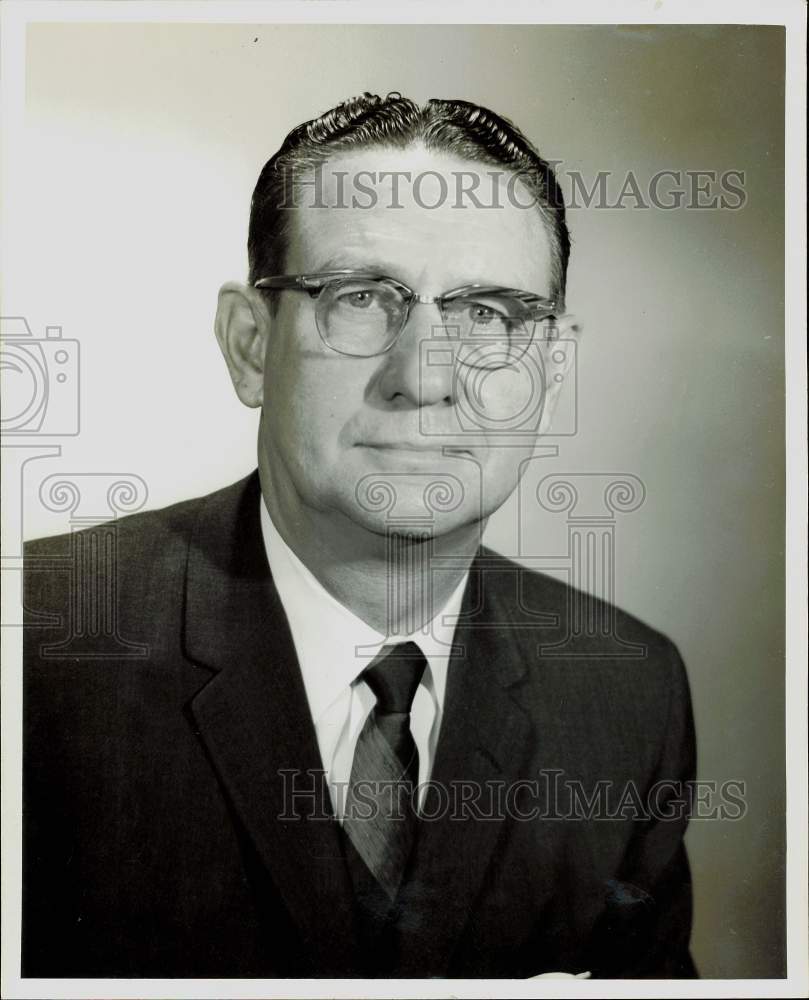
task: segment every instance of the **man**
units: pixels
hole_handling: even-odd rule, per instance
[[[550,972],[598,976],[688,976],[691,895],[683,838],[695,754],[688,687],[680,658],[669,640],[623,613],[590,606],[612,630],[595,636],[575,627],[572,590],[480,547],[486,520],[512,493],[540,435],[548,430],[559,383],[546,377],[551,353],[578,329],[563,307],[569,243],[562,200],[552,171],[513,124],[471,103],[363,95],[294,130],[261,173],[250,210],[249,284],[226,283],[220,294],[215,330],[239,399],[261,409],[257,473],[217,494],[118,521],[109,551],[121,655],[71,656],[60,642],[70,626],[78,559],[84,567],[109,537],[92,531],[29,545],[26,608],[40,620],[26,632],[23,972],[28,976],[264,977],[359,976],[525,977]],[[516,417],[540,402],[532,434]],[[634,656],[616,654],[616,635]]]

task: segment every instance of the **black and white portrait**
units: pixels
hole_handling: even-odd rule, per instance
[[[14,872],[5,905],[16,922],[6,995],[31,996],[45,979],[101,997],[101,981],[165,981],[160,996],[198,996],[191,981],[219,981],[215,995],[290,995],[299,979],[320,982],[309,995],[385,995],[387,981],[505,981],[530,979],[676,981],[687,996],[701,980],[785,980],[784,991],[800,989],[801,955],[787,967],[787,723],[803,698],[786,661],[786,371],[785,278],[785,79],[789,23],[803,31],[798,5],[779,6],[780,24],[693,24],[641,23],[539,24],[521,8],[513,23],[466,23],[459,9],[432,23],[338,7],[315,20],[306,4],[190,8],[100,5],[92,16],[7,16],[16,52],[5,95],[16,146],[8,157],[2,325],[4,549],[4,713],[15,741],[3,762],[15,791],[7,815]]]

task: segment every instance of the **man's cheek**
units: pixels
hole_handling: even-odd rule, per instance
[[[530,434],[539,424],[543,403],[543,382],[541,370],[527,360],[521,360],[512,367],[490,371],[471,369],[464,375],[462,386],[463,394],[458,402],[463,414],[465,425],[497,436],[520,435]]]

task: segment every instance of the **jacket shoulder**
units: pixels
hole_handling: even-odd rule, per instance
[[[85,538],[113,527],[119,539],[125,539],[129,544],[144,543],[165,539],[170,536],[183,535],[192,528],[200,511],[204,505],[231,491],[240,483],[216,491],[210,494],[181,501],[160,508],[139,512],[99,523],[77,531],[33,539],[25,542],[23,550],[26,561],[65,555],[70,552],[71,542],[74,537]]]
[[[579,745],[583,734],[599,748],[595,763],[607,773],[619,773],[626,764],[626,776],[651,773],[659,763],[665,776],[694,777],[696,753],[689,677],[677,646],[667,635],[631,614],[547,574],[533,570],[490,550],[482,550],[480,564],[493,575],[487,596],[500,625],[501,648],[522,665],[520,701],[534,719],[540,720],[547,740],[556,732],[559,744]]]
[[[540,571],[486,547],[482,547],[475,565],[484,579],[490,578],[495,595],[502,600],[501,615],[518,626],[533,623],[539,626],[538,615],[543,616],[544,626],[552,628],[551,618],[557,621],[559,627],[575,635],[583,652],[590,648],[594,654],[607,647],[602,638],[613,634],[654,649],[675,650],[674,644],[668,636],[650,624],[612,603],[575,587],[563,580]],[[509,586],[505,582],[508,577],[513,581]]]
[[[77,615],[105,615],[105,624],[95,623],[97,631],[125,623],[152,648],[161,645],[167,630],[174,631],[183,595],[189,551],[199,517],[212,503],[234,516],[257,472],[241,481],[209,494],[156,509],[132,514],[72,532],[28,541],[24,547],[24,612],[30,629],[52,634],[57,619],[65,626],[87,630],[91,620],[76,620]],[[39,637],[26,631],[26,645],[33,649]]]

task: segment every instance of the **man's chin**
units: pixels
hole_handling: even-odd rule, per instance
[[[406,468],[364,469],[356,480],[351,501],[353,519],[383,533],[393,530],[411,530],[428,531],[434,534],[443,534],[482,519],[480,482],[477,471],[456,463],[448,463],[441,467]]]

